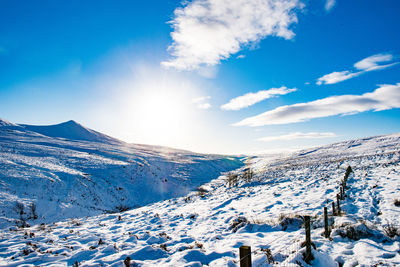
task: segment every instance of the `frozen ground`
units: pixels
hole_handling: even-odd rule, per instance
[[[304,229],[302,225],[302,215],[312,215],[312,240],[315,244],[313,266],[400,266],[400,239],[398,235],[387,237],[388,226],[399,228],[400,209],[393,201],[400,198],[400,134],[368,138],[311,149],[287,155],[253,157],[247,160],[254,174],[251,181],[242,179],[246,166],[231,173],[239,174],[238,184],[227,185],[227,176],[221,176],[204,184],[201,191],[193,191],[187,195],[151,204],[125,212],[73,219],[23,228],[13,227],[0,231],[0,265],[11,266],[65,266],[77,263],[81,266],[123,266],[123,260],[130,256],[132,266],[238,266],[240,245],[251,245],[253,266],[308,266],[303,260],[301,244],[304,240]],[[352,167],[353,171],[348,180],[345,200],[341,202],[342,216],[330,217],[331,239],[323,237],[323,222],[321,214],[325,205],[331,213],[331,200],[335,199],[340,182],[348,166]]]

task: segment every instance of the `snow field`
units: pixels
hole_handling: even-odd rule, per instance
[[[390,154],[358,157],[341,162],[336,159],[330,165],[326,162],[311,164],[309,159],[299,160],[296,166],[285,166],[281,168],[269,162],[267,166],[258,158],[254,164],[255,175],[253,183],[239,183],[237,187],[228,188],[225,175],[204,185],[208,192],[202,193],[194,192],[185,197],[171,199],[122,213],[98,216],[11,231],[5,230],[1,232],[0,250],[4,265],[16,266],[23,263],[34,265],[71,265],[76,261],[85,266],[105,265],[122,267],[122,262],[127,256],[131,257],[133,266],[237,266],[239,246],[250,245],[253,251],[253,266],[269,266],[266,249],[270,250],[276,264],[284,266],[295,266],[299,263],[306,265],[302,258],[303,249],[300,245],[304,240],[301,215],[312,215],[312,240],[315,245],[313,266],[336,266],[341,262],[344,266],[384,264],[394,266],[400,263],[400,245],[398,236],[393,239],[384,236],[384,226],[388,223],[399,225],[400,208],[393,206],[393,199],[399,195],[400,169],[398,165],[400,157],[398,151]],[[322,211],[324,206],[330,207],[330,200],[335,199],[339,184],[348,165],[352,166],[354,173],[348,180],[347,198],[342,202],[343,215],[329,218],[333,228],[330,240],[323,237]],[[365,235],[357,241],[339,235],[349,226],[362,230]],[[28,236],[32,232],[36,235],[32,238]],[[246,218],[241,224],[239,218]],[[30,252],[24,256],[24,249]],[[104,243],[99,245],[100,238]]]
[[[131,146],[56,139],[33,133],[12,131],[2,133],[0,159],[4,167],[0,169],[1,181],[0,196],[6,228],[0,229],[0,266],[68,266],[78,262],[82,266],[123,266],[123,262],[128,256],[132,259],[131,266],[238,266],[240,245],[251,245],[253,266],[309,266],[303,260],[301,243],[305,240],[302,216],[309,214],[312,218],[313,266],[400,266],[400,235],[387,236],[388,225],[400,229],[400,209],[393,201],[400,198],[400,134],[367,138],[334,144],[293,153],[248,158],[248,164],[255,174],[251,182],[240,180],[237,185],[228,186],[228,174],[210,180],[223,170],[233,169],[241,176],[245,168],[237,158],[229,159],[220,156],[202,155],[156,147]],[[12,203],[16,200],[28,202],[38,200],[38,213],[47,218],[30,227],[20,228],[12,225],[11,206],[4,210],[3,203]],[[340,182],[348,165],[355,171],[348,179],[345,200],[341,201],[342,215],[329,218],[332,233],[329,239],[323,237],[323,207],[327,206],[330,214],[332,200],[336,200]],[[118,204],[128,205],[133,203],[148,204],[125,212],[102,214]],[[202,191],[189,191],[201,185]],[[131,177],[139,177],[133,185]],[[90,196],[87,200],[82,194]]]

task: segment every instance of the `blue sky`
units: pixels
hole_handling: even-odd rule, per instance
[[[88,127],[130,142],[169,146],[201,152],[222,153],[272,152],[301,148],[367,136],[400,132],[400,50],[400,2],[396,0],[375,1],[371,0],[317,0],[313,1],[285,0],[254,1],[246,0],[193,0],[185,3],[178,1],[10,1],[1,1],[0,17],[0,117],[16,123],[37,124],[54,124],[73,119]]]

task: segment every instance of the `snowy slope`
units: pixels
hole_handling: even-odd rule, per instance
[[[6,120],[0,118],[0,127],[16,127],[19,126]]]
[[[253,266],[308,266],[302,258],[304,235],[301,216],[312,215],[312,240],[315,244],[313,266],[400,266],[400,236],[387,237],[388,225],[400,226],[400,207],[394,206],[394,200],[400,198],[400,133],[341,143],[274,157],[252,157],[250,165],[255,174],[252,181],[239,180],[238,185],[229,187],[227,183],[227,176],[222,176],[202,186],[204,192],[193,192],[186,196],[163,201],[122,213],[102,215],[25,228],[15,228],[0,230],[0,265],[17,266],[22,264],[48,266],[71,265],[76,262],[83,266],[123,266],[123,261],[128,256],[132,259],[131,266],[238,266],[238,248],[242,245],[251,245]],[[323,229],[322,208],[330,206],[338,191],[338,185],[349,165],[354,171],[348,179],[347,197],[341,204],[342,216],[330,216],[331,239],[322,237]],[[244,168],[234,171],[242,175]]]
[[[31,223],[52,222],[74,217],[90,216],[107,212],[113,212],[141,206],[149,203],[184,195],[204,183],[218,177],[222,172],[240,167],[243,163],[237,158],[214,155],[204,155],[162,147],[128,144],[86,128],[72,121],[53,126],[32,126],[11,124],[3,120],[0,127],[0,228],[15,224],[25,220]],[[32,203],[37,208],[34,213],[31,208]],[[24,209],[22,216],[20,210],[21,203]]]

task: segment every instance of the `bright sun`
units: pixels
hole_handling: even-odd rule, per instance
[[[161,90],[157,91],[152,91],[145,93],[135,102],[138,105],[136,111],[140,113],[140,118],[137,122],[150,131],[170,131],[174,129],[180,128],[185,118],[186,105],[182,97],[174,93],[173,94]]]
[[[131,98],[132,100],[129,104],[129,108],[132,136],[135,141],[150,144],[155,144],[181,147],[183,142],[190,142],[191,133],[195,127],[196,110],[191,101],[194,95],[193,88],[188,84],[174,80],[152,81],[147,80]]]

